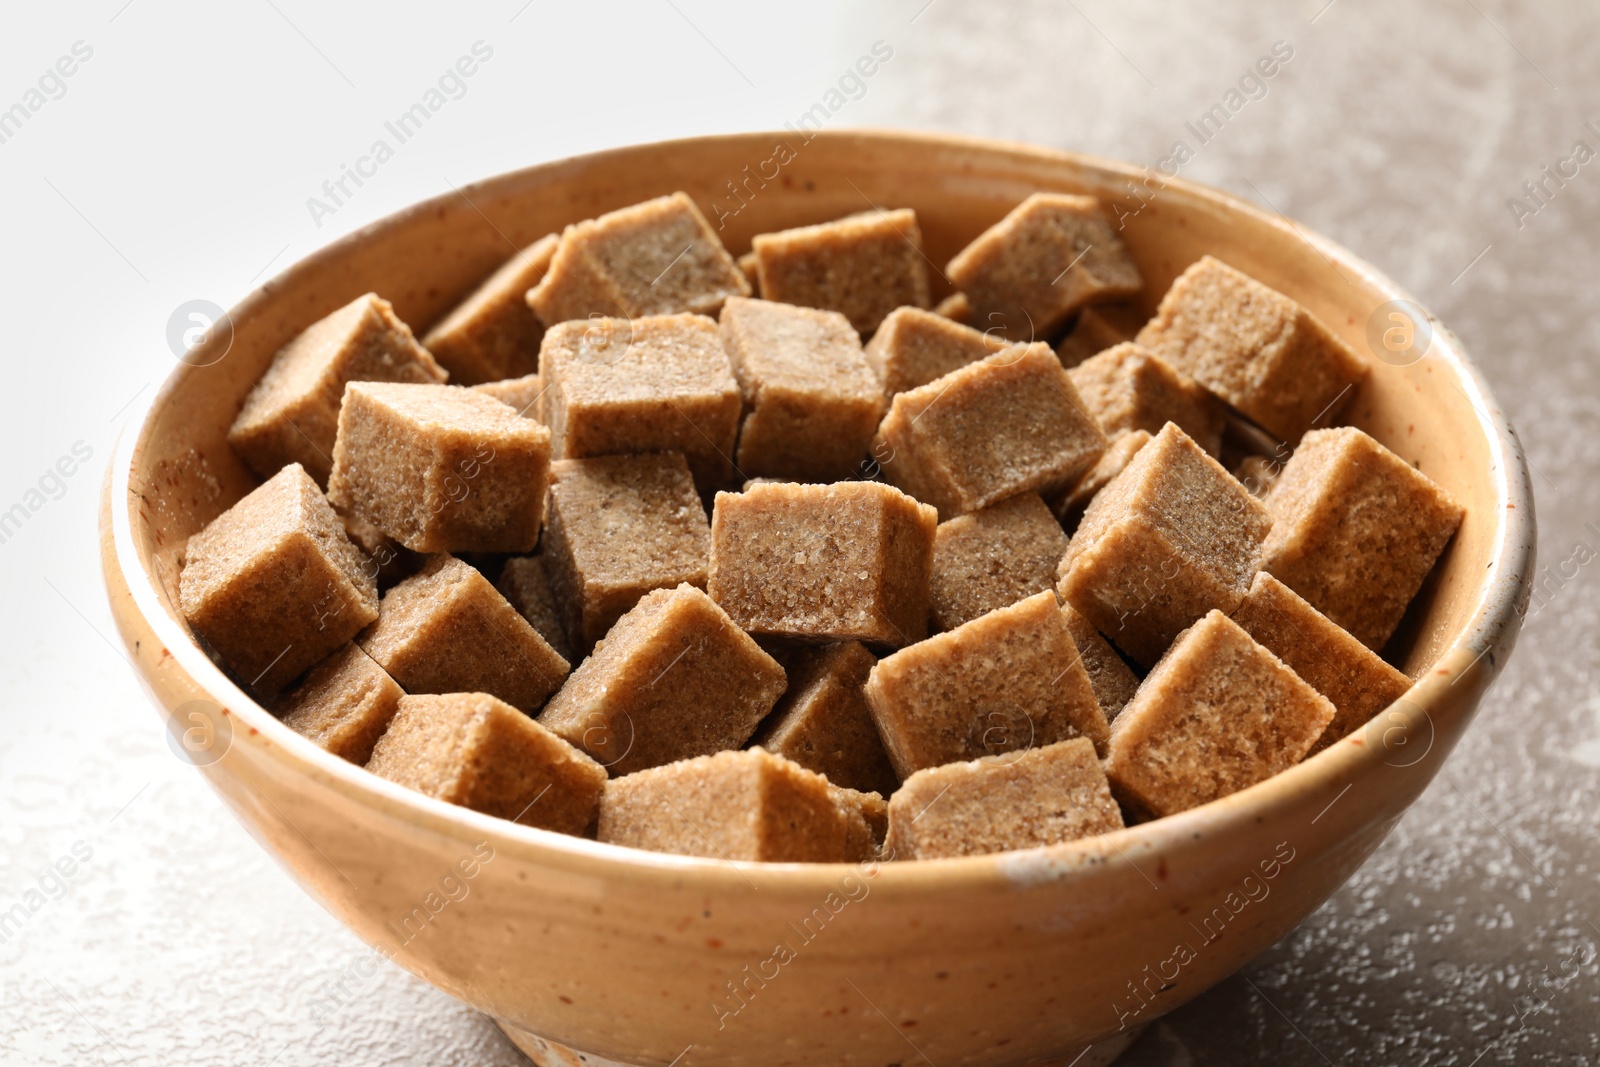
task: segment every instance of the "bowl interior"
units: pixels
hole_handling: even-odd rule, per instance
[[[1180,270],[1208,252],[1304,303],[1358,351],[1369,355],[1368,320],[1398,292],[1380,275],[1294,226],[1219,194],[1175,180],[1152,189],[1148,175],[1120,165],[1036,150],[901,135],[830,134],[805,142],[790,135],[747,135],[619,150],[502,176],[400,212],[311,256],[254,292],[231,313],[232,334],[220,332],[172,374],[139,430],[129,475],[132,539],[165,611],[176,621],[177,576],[185,540],[258,483],[226,444],[226,432],[244,396],[280,346],[314,320],[369,290],[388,298],[419,336],[515,250],[574,221],[681,188],[696,199],[734,255],[746,251],[754,234],[881,207],[916,208],[936,297],[951,290],[941,268],[969,240],[1034,190],[1090,193],[1115,204],[1124,215],[1123,235],[1147,282],[1142,300],[1148,313]],[[1429,354],[1406,367],[1378,361],[1344,416],[1439,482],[1467,507],[1466,519],[1387,653],[1416,678],[1461,636],[1482,600],[1505,513],[1503,477],[1493,477],[1493,443],[1453,338],[1435,322]]]

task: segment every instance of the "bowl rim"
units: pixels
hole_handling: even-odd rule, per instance
[[[853,869],[874,874],[874,891],[912,894],[1059,879],[1081,870],[1139,866],[1134,856],[1157,855],[1242,822],[1267,818],[1311,796],[1344,791],[1383,762],[1383,747],[1346,739],[1261,783],[1181,813],[1079,841],[992,854],[900,862],[802,864],[728,860],[649,852],[516,824],[431,798],[373,775],[293,732],[224,674],[162,607],[152,575],[141,565],[132,534],[131,472],[151,417],[199,367],[180,361],[157,390],[126,417],[101,491],[110,519],[106,581],[124,587],[138,615],[193,684],[248,730],[233,730],[233,746],[247,737],[295,775],[313,777],[351,801],[439,836],[464,841],[487,840],[523,861],[600,879],[647,879],[678,886],[691,874],[700,888],[737,890],[747,887],[813,896],[825,893]],[[1529,472],[1515,432],[1457,337],[1429,311],[1435,338],[1426,359],[1440,359],[1472,408],[1487,442],[1500,518],[1491,548],[1490,574],[1467,625],[1400,701],[1412,724],[1450,687],[1476,671],[1478,688],[1488,685],[1479,662],[1494,648],[1514,639],[1532,570],[1535,521]],[[641,143],[564,157],[500,173],[422,200],[359,227],[308,254],[254,287],[228,313],[242,318],[273,298],[285,280],[316,271],[374,235],[498,186],[562,167],[581,166],[646,150],[689,150],[709,144],[769,143],[780,131],[755,131]],[[1141,179],[1150,168],[1090,155],[999,139],[856,126],[813,133],[813,140],[897,143],[1027,157],[1044,164],[1066,164],[1118,178]],[[1229,193],[1163,172],[1164,186],[1224,212],[1242,212],[1313,249],[1376,289],[1423,306],[1391,279],[1337,243]],[[205,772],[226,775],[227,753]]]

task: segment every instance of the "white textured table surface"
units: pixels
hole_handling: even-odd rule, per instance
[[[685,0],[575,5],[503,0],[445,13],[417,4],[337,12],[302,0],[262,0],[228,6],[151,0],[8,8],[0,41],[0,110],[0,156],[0,302],[8,325],[0,403],[0,513],[21,506],[1,532],[0,914],[0,1059],[39,1064],[515,1064],[520,1058],[482,1018],[398,970],[381,968],[332,1019],[313,1013],[315,993],[366,951],[301,894],[226,814],[193,770],[175,758],[115,645],[98,578],[94,524],[98,480],[119,428],[171,366],[168,317],[189,299],[231,304],[260,278],[363,222],[476,177],[597,147],[712,131],[779,126],[806,113],[877,40],[894,56],[842,101],[831,122],[961,130],[1157,164],[1181,139],[1194,153],[1182,172],[1298,218],[1390,272],[1457,330],[1507,405],[1535,464],[1544,588],[1516,655],[1446,770],[1373,859],[1324,909],[1242,973],[1157,1025],[1124,1063],[1600,1064],[1600,662],[1596,626],[1600,541],[1600,252],[1600,12],[1591,4],[1514,5],[1503,0],[1245,2],[1219,6],[1102,0],[858,5],[828,0],[752,14],[752,5]],[[479,40],[493,55],[354,195],[316,219],[307,204]],[[1204,145],[1186,125],[1218,103],[1277,41],[1293,55]]]

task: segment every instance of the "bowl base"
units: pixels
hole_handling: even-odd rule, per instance
[[[639,1067],[625,1062],[611,1060],[589,1053],[583,1053],[532,1033],[500,1019],[489,1017],[491,1022],[537,1067]],[[1144,1028],[1140,1027],[1115,1036],[1054,1061],[1040,1060],[1018,1061],[1017,1067],[1108,1067],[1133,1045],[1143,1033]],[[682,1067],[693,1067],[691,1057]]]

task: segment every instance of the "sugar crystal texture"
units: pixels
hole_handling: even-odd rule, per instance
[[[240,500],[188,540],[179,581],[179,606],[190,627],[212,648],[238,680],[266,699],[350,640],[378,614],[375,575],[367,558],[347,537],[340,519],[306,471],[298,464],[290,464]]]
[[[982,359],[1007,346],[1004,342],[936,312],[914,307],[901,307],[892,312],[877,329],[865,349],[865,354],[882,381],[885,392],[890,396],[931,382],[950,372]]]
[[[699,589],[683,585],[646,594],[613,628],[546,706],[540,720],[553,731],[591,754],[617,776],[744,745],[786,687],[785,671]]]
[[[512,606],[556,652],[570,663],[575,661],[562,617],[550,581],[546,557],[541,555],[508,558],[495,587]]]
[[[849,862],[869,859],[871,837],[861,811],[841,802],[825,778],[760,748],[734,752],[720,752],[635,773],[607,782],[601,802],[597,837],[602,841],[642,849],[733,861],[798,862]]]
[[[1312,606],[1266,571],[1256,573],[1251,589],[1231,619],[1333,704],[1336,715],[1312,751],[1317,752],[1348,735],[1407,692],[1412,680],[1316,610]]]
[[[863,336],[870,335],[893,310],[901,306],[928,307],[930,298],[920,229],[913,209],[867,211],[830,222],[755,236],[752,243],[763,299],[841,312]]]
[[[1108,734],[1106,719],[1053,593],[1044,592],[884,657],[871,671],[865,690],[881,739],[897,774],[903,781],[918,770],[947,763],[1039,747],[1074,737],[1087,737],[1100,749]]]
[[[888,827],[888,805],[883,796],[875,791],[862,792],[830,783],[830,791],[836,804],[844,813],[850,825],[846,854],[858,859],[876,858],[884,842]]]
[[[712,554],[707,591],[740,626],[751,633],[816,641],[850,639],[897,647],[919,640],[925,634],[936,522],[935,511],[889,486],[868,482],[844,482],[822,486],[774,483],[755,484],[741,494],[718,493],[712,512]]]
[[[685,193],[677,192],[567,227],[562,234],[545,278],[526,298],[545,326],[594,317],[634,318],[687,312],[714,315],[728,296],[749,296],[750,288],[744,276],[696,205]]]
[[[1102,203],[1094,197],[1054,193],[1034,193],[950,260],[945,275],[971,300],[973,325],[986,330],[996,329],[1014,341],[1029,342],[1051,336],[1072,313],[1087,304],[1121,299],[1138,293],[1143,286],[1139,271],[1104,211]]]
[[[1327,425],[1337,417],[1368,373],[1368,364],[1323,323],[1295,301],[1208,255],[1186,269],[1163,297],[1155,317],[1138,333],[1136,340],[1283,440],[1294,442],[1316,423]]]
[[[558,236],[551,233],[512,256],[426,334],[423,343],[456,384],[471,385],[521,377],[535,372],[543,327],[526,300],[527,291],[539,284],[549,269],[558,243]]]
[[[1118,800],[1142,817],[1158,817],[1186,810],[1252,786],[1296,764],[1307,754],[1336,714],[1332,704],[1219,610],[1210,612],[1181,636],[1153,670],[1113,724],[1106,771]]]
[[[1144,429],[1121,433],[1112,439],[1109,446],[1092,467],[1068,489],[1048,498],[1047,503],[1064,528],[1069,531],[1076,530],[1089,504],[1098,493],[1113,481],[1132,460],[1135,454],[1152,439],[1152,434]]]
[[[409,693],[486,692],[531,715],[537,711],[568,675],[568,664],[476,569],[449,555],[432,556],[422,571],[395,586],[383,595],[377,621],[358,637],[359,645]]]
[[[404,692],[393,679],[355,644],[349,644],[313,669],[302,682],[275,704],[272,710],[291,728],[331,753],[363,767],[395,713]]]
[[[1262,544],[1273,521],[1266,508],[1174,424],[1168,423],[1091,502],[1060,564],[1060,595],[1126,653],[1143,665],[1153,665],[1181,631],[1212,609],[1231,612],[1243,598],[1261,558]]]
[[[540,375],[536,372],[519,377],[483,383],[472,388],[512,407],[523,417],[542,421],[541,407],[544,389]]]
[[[744,414],[735,458],[736,466],[746,476],[771,476],[821,482],[847,478],[859,468],[885,406],[882,387],[864,353],[857,333],[843,314],[739,297],[726,301],[720,316],[721,336],[742,391]]]
[[[351,381],[387,381],[430,384],[443,382],[448,374],[418,342],[407,325],[396,316],[389,302],[369,292],[313,324],[283,346],[246,398],[228,433],[229,444],[259,476],[269,477],[286,464],[300,463],[320,484],[325,484],[331,471],[339,414],[346,384]]]
[[[376,747],[366,769],[379,776],[437,799],[529,826],[580,836],[592,831],[606,778],[605,769],[515,708],[483,692],[402,696],[397,714]]]
[[[1026,493],[944,522],[937,527],[930,593],[930,627],[936,631],[944,631],[1053,587],[1059,562],[1069,541],[1054,516],[1036,493]]]
[[[889,826],[884,855],[897,860],[928,859],[989,853],[1058,844],[1123,828],[1123,821],[1091,741],[1078,737],[1007,756],[992,756],[920,770],[909,778],[888,802]]]
[[[798,650],[786,666],[788,690],[751,742],[827,777],[834,785],[869,793],[891,794],[898,783],[884,751],[862,689],[876,658],[858,642],[846,641]]]
[[[552,432],[553,456],[563,459],[671,450],[683,453],[702,493],[726,485],[734,473],[732,460],[741,411],[741,394],[715,323],[704,316],[684,314],[633,319],[601,319],[563,323],[548,330],[541,351],[541,373],[545,386],[544,417]]]
[[[1262,567],[1371,649],[1383,647],[1463,518],[1463,509],[1428,477],[1359,429],[1345,427],[1307,433],[1265,499],[1275,522],[1263,548]]]
[[[1138,689],[1140,679],[1092,624],[1069,604],[1062,604],[1061,611],[1098,701],[1108,721],[1113,722]]]
[[[1011,347],[917,388],[895,395],[872,446],[887,480],[923,502],[933,505],[947,519],[1028,491],[1051,493],[1072,485],[1099,457],[1109,443],[1047,344]]]
[[[1260,455],[1247,455],[1240,460],[1234,470],[1235,477],[1251,492],[1259,498],[1265,498],[1281,473],[1282,463],[1269,457]]]
[[[350,382],[346,389],[328,496],[339,508],[366,520],[409,549],[421,552],[527,552],[535,548],[542,523],[550,459],[550,433],[541,423],[520,417],[511,407],[478,391],[448,386]]]
[[[553,597],[561,613],[572,648],[587,652],[646,592],[688,584],[705,587],[711,546],[709,525],[686,461],[677,452],[556,461],[552,468],[548,523],[543,549]]]
[[[1056,347],[1057,354],[1064,367],[1074,368],[1092,356],[1123,342],[1132,340],[1147,319],[1133,305],[1112,303],[1083,308],[1078,314],[1071,329]]]
[[[420,569],[423,557],[399,544],[370,522],[353,515],[341,514],[340,518],[347,536],[368,557],[363,572],[374,578],[380,592]]]
[[[1068,372],[1089,410],[1110,438],[1122,433],[1142,430],[1154,435],[1169,421],[1177,424],[1210,455],[1220,455],[1223,425],[1223,407],[1210,393],[1155,354],[1131,342],[1124,342],[1093,356]]]

